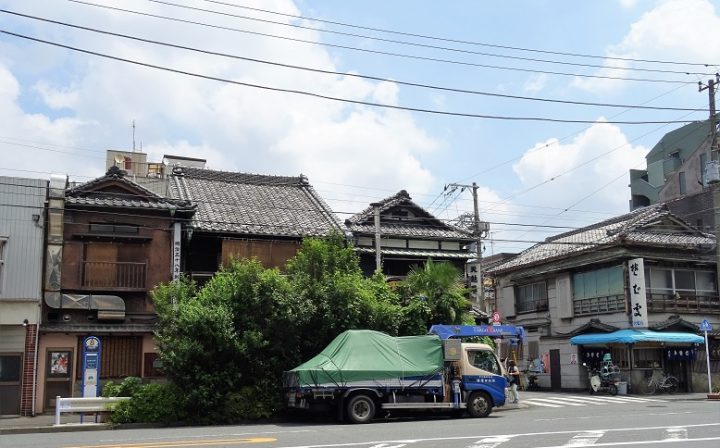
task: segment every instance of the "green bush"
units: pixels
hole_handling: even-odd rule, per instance
[[[141,384],[140,379],[135,377],[128,377],[121,384],[107,383],[103,390],[103,396],[108,397],[115,396],[130,397],[130,400],[117,403],[110,416],[110,421],[114,423],[169,423],[181,420],[185,416],[179,415],[179,410],[183,408],[183,395],[177,387],[171,384]]]
[[[102,391],[102,397],[132,397],[141,385],[141,379],[137,377],[126,377],[120,384],[116,384],[111,381],[106,383]]]
[[[265,419],[274,416],[283,405],[280,394],[278,394],[278,386],[274,382],[266,380],[259,380],[256,385],[243,387],[237,392],[231,393],[226,396],[223,414],[228,423],[236,423],[243,420],[252,420]]]

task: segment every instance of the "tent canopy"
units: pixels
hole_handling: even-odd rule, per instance
[[[570,343],[574,345],[581,345],[619,343],[631,344],[641,342],[656,342],[679,343],[704,343],[704,338],[696,334],[679,332],[659,332],[641,329],[624,329],[608,333],[604,333],[586,334],[575,336],[570,339]]]

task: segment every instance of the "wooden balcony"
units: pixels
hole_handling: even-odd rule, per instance
[[[662,294],[650,293],[647,298],[648,312],[671,313],[682,313],[697,314],[720,313],[720,297],[717,295],[688,295],[680,296],[668,294]]]
[[[89,261],[83,261],[81,267],[81,287],[86,290],[123,291],[145,291],[147,288],[146,284],[147,274],[147,263],[127,262]]]

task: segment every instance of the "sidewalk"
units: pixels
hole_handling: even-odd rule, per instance
[[[82,425],[78,414],[62,414],[61,419],[61,426],[54,426],[55,418],[55,413],[39,414],[34,417],[6,417],[0,418],[0,435],[7,434],[39,433],[52,432],[85,431],[93,431],[114,429],[113,425],[106,423],[94,423],[94,416],[86,416]],[[653,395],[668,401],[696,401],[707,400],[706,393],[684,393],[682,394],[665,394]],[[508,404],[503,407],[497,408],[493,411],[507,411],[527,408],[527,405],[523,405],[521,400],[520,404]],[[546,394],[563,395],[569,392],[534,391],[532,392],[521,392],[525,397],[529,395],[536,396]],[[627,396],[646,397],[645,395],[631,395]]]

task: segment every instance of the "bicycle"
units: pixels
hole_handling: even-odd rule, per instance
[[[648,395],[655,394],[658,390],[666,392],[670,394],[677,392],[679,385],[678,379],[671,375],[667,374],[663,374],[663,376],[659,379],[654,375],[650,376],[645,384],[644,393]]]

